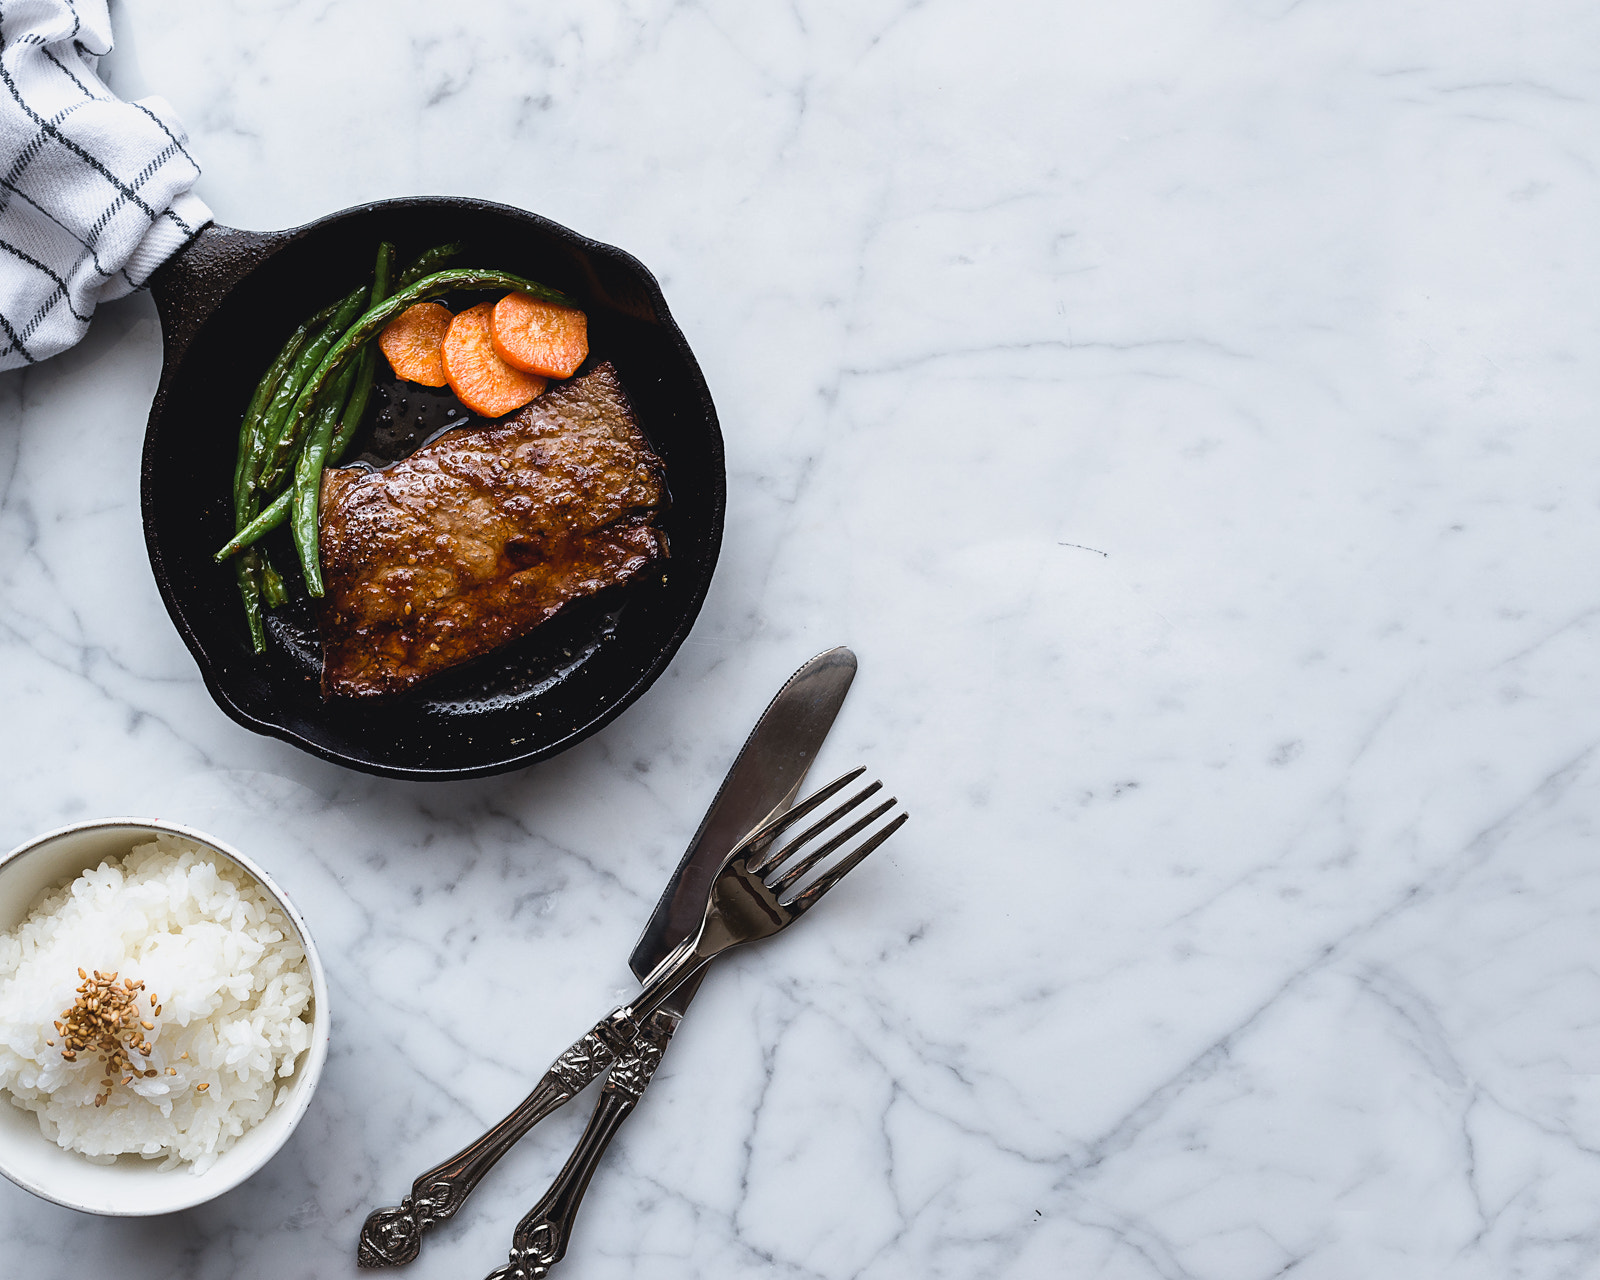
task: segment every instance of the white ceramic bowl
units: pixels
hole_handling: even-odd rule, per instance
[[[107,1165],[94,1164],[79,1153],[63,1149],[42,1134],[35,1114],[18,1107],[0,1089],[0,1174],[32,1193],[66,1207],[101,1215],[144,1216],[175,1212],[206,1202],[236,1187],[262,1167],[281,1148],[307,1110],[326,1059],[330,1026],[325,974],[312,939],[300,914],[271,879],[245,856],[208,835],[173,823],[140,818],[112,818],[80,823],[49,832],[14,849],[0,860],[0,932],[17,928],[45,889],[64,884],[107,858],[120,856],[161,831],[190,839],[239,866],[259,883],[291,922],[307,954],[313,990],[313,1039],[291,1078],[289,1098],[241,1136],[206,1172],[197,1175],[183,1165],[162,1172],[159,1162],[128,1154]]]

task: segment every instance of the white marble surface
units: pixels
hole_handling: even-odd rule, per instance
[[[628,986],[624,956],[753,716],[794,665],[835,642],[857,648],[863,671],[817,771],[864,761],[899,789],[915,820],[805,927],[714,972],[644,1104],[593,1184],[565,1269],[582,1277],[1490,1278],[1600,1275],[1600,374],[1600,10],[1573,0],[884,3],[192,3],[120,2],[112,84],[174,103],[207,170],[198,191],[228,224],[273,229],[376,196],[460,192],[519,204],[634,252],[656,271],[713,387],[728,441],[730,507],[724,553],[700,623],[663,680],[614,725],[553,763],[485,782],[411,786],[348,773],[237,727],[212,706],[155,593],[140,538],[136,466],[161,343],[148,298],[107,306],[80,350],[0,384],[0,847],[77,817],[149,811],[213,830],[268,865],[311,919],[333,982],[337,1042],[317,1101],[289,1148],[253,1182],[204,1209],[158,1222],[81,1219],[0,1183],[0,1273],[305,1279],[350,1275],[360,1218],[520,1098],[532,1071]],[[469,1279],[487,1272],[582,1123],[571,1107],[501,1168],[409,1274]],[[529,1016],[483,1031],[513,1001]]]

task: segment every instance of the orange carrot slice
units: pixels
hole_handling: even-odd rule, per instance
[[[526,404],[545,389],[546,379],[511,367],[498,356],[491,341],[491,317],[495,304],[485,302],[457,314],[450,323],[442,345],[443,366],[450,386],[462,403],[473,412],[489,418],[498,418]]]
[[[506,363],[524,371],[552,378],[568,378],[577,370],[588,354],[586,314],[580,310],[539,300],[527,294],[514,292],[501,299],[493,311],[492,332],[494,349]]]
[[[378,340],[380,349],[388,360],[397,378],[432,387],[444,387],[447,382],[441,348],[453,317],[447,307],[435,302],[423,302],[406,309],[383,330]]]

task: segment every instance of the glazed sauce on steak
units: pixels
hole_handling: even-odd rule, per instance
[[[450,429],[406,458],[382,469],[340,468],[324,472],[319,523],[326,593],[319,607],[324,696],[372,696],[396,693],[521,637],[570,603],[626,581],[667,555],[666,539],[654,522],[667,501],[663,467],[640,428],[613,365],[604,362],[581,376],[555,385],[507,419]]]

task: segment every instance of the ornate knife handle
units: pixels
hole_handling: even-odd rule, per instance
[[[658,1011],[647,1023],[627,1053],[616,1062],[579,1143],[545,1195],[519,1223],[515,1231],[508,1263],[492,1272],[486,1280],[542,1280],[566,1252],[579,1207],[592,1176],[612,1140],[648,1084],[682,1016]]]
[[[454,1216],[476,1185],[511,1147],[530,1129],[583,1090],[627,1050],[638,1029],[626,1006],[613,1011],[559,1057],[519,1106],[475,1142],[416,1179],[400,1205],[374,1211],[365,1221],[358,1244],[357,1265],[369,1269],[412,1262],[419,1255],[423,1231]]]

